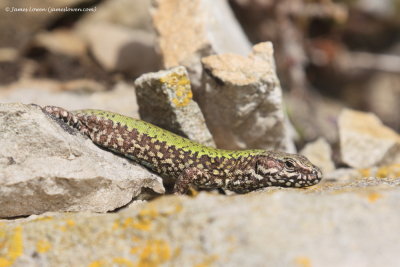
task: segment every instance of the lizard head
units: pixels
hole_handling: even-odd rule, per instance
[[[291,187],[305,187],[317,184],[322,178],[322,174],[319,168],[314,165],[305,157],[301,155],[288,153],[277,151],[268,151],[256,160],[255,171],[258,176],[265,179],[274,186]]]

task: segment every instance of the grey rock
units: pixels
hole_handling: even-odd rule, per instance
[[[395,73],[381,72],[381,73],[374,75],[367,83],[365,88],[366,92],[364,96],[367,103],[366,104],[374,114],[376,114],[386,125],[390,126],[398,131],[400,130],[400,121],[399,117],[400,111],[400,87],[397,85],[400,84],[400,75]],[[400,43],[397,50],[397,54],[400,54]]]
[[[89,49],[103,68],[108,71],[121,71],[127,73],[136,77],[143,73],[156,70],[160,64],[154,46],[154,37],[152,34],[142,30],[136,30],[113,24],[102,22],[98,22],[90,24],[84,24],[78,31],[82,37],[86,39],[89,45]]]
[[[52,119],[44,114],[38,106],[15,104],[0,104],[0,217],[11,217],[34,214],[38,214],[49,211],[85,211],[106,212],[123,206],[140,195],[141,191],[147,188],[157,193],[163,193],[164,189],[160,178],[152,174],[142,167],[138,166],[123,158],[116,156],[97,147],[89,140],[78,134],[72,135],[66,131]]]
[[[306,145],[299,153],[305,156],[314,164],[321,169],[322,173],[325,174],[332,172],[335,168],[335,166],[333,162],[331,157],[332,155],[332,151],[330,146],[328,142],[323,138],[319,138],[319,139],[313,142]]]
[[[378,165],[384,165],[400,163],[400,135],[391,129],[383,125],[382,123],[374,114],[361,112],[348,109],[344,109],[340,115],[338,121],[340,139],[341,157],[342,161],[352,167],[357,168],[366,168]]]
[[[293,151],[294,147],[292,140],[288,137],[289,133],[286,130],[284,114],[282,108],[282,93],[275,69],[272,44],[267,42],[254,46],[252,52],[248,57],[232,54],[213,55],[202,59],[204,69],[203,80],[204,88],[198,95],[198,100],[215,141],[218,147],[229,149],[260,148]]]
[[[110,1],[102,1],[96,5],[97,8],[95,12],[86,13],[77,23],[77,28],[90,24],[103,23],[109,23],[113,24],[127,27],[131,29],[143,30],[149,33],[153,32],[150,13],[151,0],[142,0],[138,1],[126,0],[114,0]]]
[[[149,203],[141,203],[115,213],[101,215],[85,213],[71,214],[60,214],[54,213],[12,221],[2,221],[0,228],[0,239],[3,249],[0,254],[11,266],[96,266],[100,265],[110,266],[120,264],[136,266],[148,265],[153,266],[191,266],[195,264],[217,266],[330,266],[397,266],[399,245],[397,232],[400,226],[400,217],[397,212],[400,199],[399,183],[400,179],[383,179],[369,178],[334,188],[307,189],[303,190],[287,189],[229,197],[203,193],[194,198],[172,196],[159,198]]]
[[[197,103],[192,100],[192,92],[189,78],[186,69],[182,66],[163,71],[144,74],[135,81],[135,86],[139,108],[140,117],[144,120],[200,143],[209,146],[216,146],[207,127],[203,116]]]
[[[43,49],[50,51],[55,54],[61,54],[68,55],[72,57],[81,57],[85,55],[86,51],[86,44],[77,34],[72,31],[68,30],[56,30],[51,32],[44,32],[38,33],[35,37],[34,41],[35,45]]]

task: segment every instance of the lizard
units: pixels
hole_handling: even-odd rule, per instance
[[[138,163],[156,173],[165,179],[171,179],[176,180],[172,191],[177,194],[185,194],[190,187],[194,186],[200,189],[227,189],[236,193],[245,193],[269,186],[292,187],[298,188],[311,186],[319,183],[322,178],[322,172],[304,156],[297,154],[292,154],[280,151],[256,149],[246,150],[225,150],[205,146],[141,120],[132,118],[108,111],[87,109],[83,110],[71,111],[55,106],[42,106],[43,112],[58,120],[81,133],[91,139],[96,145],[126,157]]]

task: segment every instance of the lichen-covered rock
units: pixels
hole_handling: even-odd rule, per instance
[[[340,139],[341,157],[342,161],[352,167],[359,168],[365,168],[377,165],[400,163],[400,135],[391,129],[383,125],[382,122],[373,114],[346,109],[340,114],[338,122]]]
[[[11,221],[0,221],[0,263],[6,266],[189,266],[287,266],[291,267],[308,266],[397,266],[400,247],[396,233],[400,226],[400,217],[397,211],[400,198],[399,179],[382,179],[368,178],[341,186],[319,185],[316,190],[284,189],[229,197],[203,193],[194,198],[172,196],[159,198],[149,203],[140,203],[116,213],[104,214],[74,213],[60,214],[54,213]]]
[[[199,93],[198,98],[208,125],[218,147],[229,149],[258,148],[293,151],[294,147],[285,126],[285,119],[282,107],[282,94],[279,81],[276,75],[273,57],[272,43],[261,43],[253,47],[252,53],[247,57],[234,54],[225,54],[209,56],[202,59],[204,69],[203,80],[203,91]]]
[[[144,189],[150,189],[158,193],[164,193],[162,180],[142,167],[138,166],[123,158],[116,156],[97,147],[89,140],[78,134],[72,135],[66,131],[52,119],[44,114],[38,106],[15,104],[0,104],[0,217],[12,217],[25,215],[38,214],[49,211],[85,211],[106,212],[124,206],[134,198],[139,196]]]
[[[195,90],[200,87],[201,71],[201,57],[218,53],[233,53],[245,55],[250,51],[250,44],[235,18],[226,0],[215,1],[211,0],[158,0],[153,2],[154,7],[152,12],[153,22],[155,28],[158,35],[158,46],[159,46],[163,63],[166,68],[182,65],[188,69],[191,80]]]
[[[189,78],[186,69],[181,66],[164,71],[144,74],[135,81],[135,86],[139,108],[139,112],[141,119],[147,121],[185,137],[208,146],[215,146],[213,139],[207,127],[203,116],[197,103],[192,100],[192,92]]]

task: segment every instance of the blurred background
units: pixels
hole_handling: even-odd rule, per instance
[[[277,71],[284,93],[286,110],[299,135],[298,142],[303,143],[322,135],[332,144],[337,142],[337,131],[333,130],[338,113],[344,106],[374,113],[386,124],[399,132],[400,125],[400,0],[344,0],[340,1],[326,0],[230,0],[229,5],[249,40],[254,44],[270,40],[274,46]],[[69,108],[101,108],[129,114],[137,113],[137,108],[131,100],[135,97],[131,87],[132,82],[143,73],[161,70],[163,66],[151,17],[151,1],[147,0],[21,0],[17,1],[3,0],[0,5],[0,101],[62,105],[68,102]],[[83,12],[73,12],[67,8],[82,8]]]

